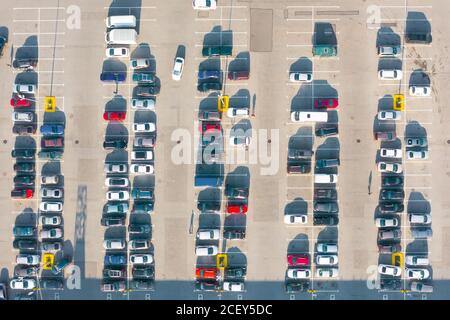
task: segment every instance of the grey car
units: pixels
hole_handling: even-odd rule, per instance
[[[314,213],[323,214],[334,213],[338,213],[339,209],[337,203],[335,202],[316,202],[314,205]]]

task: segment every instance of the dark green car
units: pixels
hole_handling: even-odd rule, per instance
[[[315,132],[316,136],[320,137],[324,137],[328,136],[337,135],[338,133],[338,126],[336,125],[330,125],[332,126],[327,126],[316,129]]]
[[[18,163],[14,164],[14,171],[29,172],[33,172],[35,171],[35,167],[34,163],[28,162],[20,162],[22,163]]]
[[[318,159],[320,160],[316,160],[316,169],[327,168],[336,167],[340,165],[340,163],[339,159]]]
[[[154,198],[154,194],[153,190],[145,190],[137,188],[133,188],[135,189],[132,189],[131,195],[134,200],[145,199],[151,200]]]
[[[12,149],[11,156],[14,158],[21,158],[30,159],[34,157],[36,152],[35,149],[14,149],[13,151]]]
[[[35,180],[35,176],[33,175],[17,175],[19,176],[15,176],[13,181],[14,181],[15,184],[32,185],[34,184]]]
[[[227,45],[229,46],[223,45],[225,46],[216,45],[214,46],[207,46],[203,47],[202,52],[202,57],[219,56],[221,55],[226,56],[231,56],[232,54],[232,46]]]
[[[41,151],[38,153],[38,157],[41,159],[52,160],[59,160],[61,159],[63,155],[63,151],[57,150],[53,151]]]

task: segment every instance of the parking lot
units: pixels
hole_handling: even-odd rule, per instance
[[[58,174],[62,176],[63,202],[63,255],[71,258],[81,279],[81,289],[77,289],[76,280],[67,272],[65,290],[39,290],[38,299],[439,299],[448,299],[449,260],[446,253],[450,245],[446,232],[450,226],[446,188],[450,181],[448,151],[450,138],[446,128],[450,115],[443,105],[450,97],[446,89],[449,71],[446,50],[450,40],[446,31],[450,5],[438,0],[416,1],[395,0],[366,2],[357,0],[308,2],[222,0],[214,11],[193,10],[190,0],[183,4],[152,0],[101,1],[77,0],[75,6],[67,0],[43,0],[37,5],[28,0],[7,1],[0,16],[0,31],[8,36],[8,43],[0,60],[3,109],[0,114],[0,159],[3,181],[0,198],[4,209],[0,229],[0,283],[13,278],[17,251],[13,246],[13,226],[37,224],[41,185],[36,183],[33,199],[14,199],[10,196],[14,178],[12,151],[33,142],[40,152],[40,126],[46,123],[64,123],[64,154],[60,161],[35,160],[36,181],[42,176]],[[113,230],[100,225],[105,203],[105,163],[133,163],[133,122],[156,122],[157,138],[152,161],[154,175],[127,175],[133,187],[154,189],[154,210],[144,221],[150,225],[151,254],[154,258],[155,281],[153,289],[108,293],[101,291],[104,256],[103,240],[124,236],[129,242],[128,226],[134,219],[129,212],[125,228]],[[402,254],[428,255],[433,293],[411,293],[410,282],[402,275],[402,288],[379,290],[377,265],[391,263],[391,256],[378,253],[376,220],[383,174],[377,170],[380,148],[402,149],[404,157],[397,161],[403,168],[404,211],[399,215]],[[221,70],[223,77],[222,95],[230,96],[230,106],[248,110],[248,116],[240,118],[223,115],[220,122],[223,134],[223,183],[220,188],[194,186],[198,166],[201,113],[217,111],[218,91],[201,92],[197,90],[199,73],[210,70]],[[197,230],[219,228],[218,252],[227,253],[229,266],[246,267],[245,290],[240,292],[195,291],[196,267],[215,267],[215,257],[195,257]],[[131,55],[115,66],[127,73],[126,81],[119,84],[100,82],[100,73],[113,67],[105,57],[105,18],[117,14],[133,14],[137,19],[138,42],[130,47]],[[31,82],[36,84],[34,111],[36,115],[36,133],[26,136],[13,135],[12,109],[9,105],[12,84]],[[153,111],[132,110],[129,103],[136,93],[129,59],[149,58],[148,72],[155,73],[160,89]],[[317,124],[291,122],[291,111],[314,111],[315,98],[339,98],[339,107],[328,111],[328,124],[338,125],[339,134],[331,137],[316,137]],[[314,225],[314,192],[324,188],[336,189],[339,221],[335,226]],[[286,293],[287,255],[308,255],[311,274],[305,292]],[[422,13],[431,25],[433,40],[431,46],[403,43],[409,11]],[[318,243],[337,244],[338,278],[324,280],[316,277]],[[332,57],[312,56],[314,36],[318,24],[330,25],[337,41],[337,55]],[[407,213],[426,213],[432,216],[432,237],[426,240],[413,238]],[[288,149],[312,150],[311,169],[307,174],[288,173]],[[426,137],[429,158],[425,160],[407,160],[404,139],[409,137]],[[236,202],[249,208],[246,214],[234,215],[227,213],[227,207],[233,203],[226,194],[227,187],[248,189],[248,200]],[[404,94],[405,107],[398,122],[379,122],[377,112],[392,109],[392,99],[395,94]],[[388,61],[378,58],[377,47],[387,38],[401,41],[403,51],[400,57]],[[19,54],[38,51],[38,66],[24,75],[10,65]],[[430,77],[432,92],[430,97],[416,97],[409,94],[409,87],[422,79],[423,71]],[[218,43],[232,45],[232,56],[203,57],[202,48]],[[102,142],[117,135],[128,137],[128,147],[124,152],[104,150]],[[230,146],[234,129],[250,129],[250,146]],[[379,81],[377,71],[396,67],[404,72],[402,81]],[[181,81],[171,80],[174,60],[182,52],[186,61]],[[380,143],[374,139],[374,131],[395,130],[398,140]],[[339,180],[334,186],[314,184],[316,174],[336,174]],[[314,76],[312,83],[289,82],[289,73],[306,71]],[[104,111],[125,111],[127,116],[121,124],[104,121]],[[292,213],[308,215],[308,223],[301,225],[287,225],[284,216]],[[173,150],[186,145],[188,163],[175,164]],[[55,96],[58,109],[53,115],[44,111],[44,97]],[[315,161],[325,159],[339,159],[339,167],[315,169]],[[199,202],[220,202],[218,213],[202,213]],[[231,240],[223,238],[224,230],[245,230],[245,239]],[[249,68],[249,79],[230,80],[227,73]],[[74,22],[78,8],[80,12],[80,25]],[[11,296],[23,293],[12,289]],[[238,163],[238,155],[246,160]]]

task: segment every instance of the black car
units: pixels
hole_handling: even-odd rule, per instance
[[[311,158],[314,153],[312,150],[302,149],[294,149],[290,148],[288,151],[288,159],[311,159]]]
[[[311,172],[311,161],[306,161],[302,162],[288,162],[287,165],[287,173],[292,174],[306,174]]]
[[[380,280],[380,290],[398,291],[402,289],[402,281],[401,279],[383,278],[381,279]]]
[[[230,267],[225,269],[225,278],[229,278],[238,279],[244,278],[246,276],[247,268],[245,267]]]
[[[314,203],[314,207],[313,209],[315,214],[334,214],[338,213],[339,209],[337,202],[327,202],[315,201]]]
[[[104,141],[103,146],[103,148],[107,150],[112,149],[123,149],[127,148],[128,141],[125,139],[118,139],[116,140],[110,140]]]
[[[32,69],[36,67],[38,62],[38,60],[33,58],[27,58],[29,59],[24,59],[14,60],[13,63],[13,67],[17,69]]]
[[[338,126],[336,125],[328,125],[316,129],[315,131],[315,135],[319,137],[324,137],[328,136],[337,135],[338,133]]]
[[[382,189],[380,196],[380,199],[385,201],[388,200],[403,200],[405,196],[405,194],[403,190],[397,189]]]
[[[16,184],[25,185],[29,186],[34,185],[35,181],[35,175],[18,175],[14,177],[13,182]]]
[[[314,199],[319,200],[336,200],[337,198],[337,190],[335,189],[330,189],[315,189],[314,192]]]
[[[220,201],[210,200],[201,200],[197,202],[197,207],[201,212],[210,211],[219,211],[221,206],[221,202]]]
[[[21,188],[16,186],[11,192],[11,197],[14,198],[29,199],[33,197],[34,193],[34,189],[26,188]]]
[[[136,95],[142,97],[147,97],[158,94],[158,87],[157,87],[153,85],[149,85],[145,86],[139,85],[136,89]]]
[[[13,151],[12,149],[11,156],[14,158],[19,158],[30,159],[34,158],[36,151],[35,149],[14,149]]]
[[[23,172],[33,172],[35,171],[35,167],[34,163],[30,162],[19,162],[14,164],[13,169],[14,171]]]
[[[133,278],[137,278],[154,279],[154,268],[152,267],[134,267],[132,270],[132,274]]]
[[[297,282],[287,282],[285,283],[285,287],[286,293],[306,292],[307,291],[309,290],[310,286],[310,281],[301,281]]]
[[[249,194],[249,189],[247,188],[231,187],[227,187],[225,191],[226,196],[232,198],[247,198]]]
[[[219,82],[216,81],[212,82],[203,82],[198,84],[197,89],[197,90],[201,92],[205,92],[213,90],[217,91],[222,90],[222,84]]]
[[[41,289],[52,290],[63,290],[64,288],[64,281],[61,279],[41,279],[40,281],[40,285]]]
[[[131,234],[146,234],[150,233],[151,229],[150,225],[148,224],[129,224],[128,228],[128,232]]]
[[[12,131],[14,134],[21,135],[35,134],[36,132],[36,126],[32,125],[24,124],[14,124]]]
[[[382,178],[382,187],[402,187],[404,182],[404,178],[401,176],[385,176],[383,177]]]
[[[124,226],[125,224],[125,216],[121,215],[104,215],[101,220],[101,225],[104,226]]]
[[[313,224],[316,225],[327,225],[331,226],[336,225],[339,223],[339,219],[337,215],[314,215],[313,220]]]
[[[217,291],[221,288],[220,287],[217,281],[202,281],[196,280],[195,283],[194,291]]]
[[[131,291],[132,290],[153,290],[154,288],[154,281],[152,280],[131,280],[129,283]]]
[[[406,43],[419,44],[431,44],[432,42],[432,36],[430,32],[407,32],[405,35],[405,41]]]
[[[223,238],[230,240],[234,240],[245,239],[246,234],[245,229],[227,229],[229,230],[224,230]]]
[[[404,206],[402,203],[394,202],[388,202],[384,203],[381,203],[379,206],[379,210],[380,212],[385,214],[392,213],[399,213],[404,211]]]
[[[3,55],[4,48],[7,42],[7,39],[5,37],[1,36],[0,37],[0,56],[4,56]]]
[[[24,250],[37,250],[37,242],[38,241],[34,240],[17,239],[13,241],[13,246],[15,249]]]

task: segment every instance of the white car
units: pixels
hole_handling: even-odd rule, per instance
[[[220,238],[220,230],[218,229],[201,229],[197,231],[197,236],[196,234],[197,239],[202,240],[219,240]]]
[[[51,228],[53,229],[43,230],[40,233],[42,240],[47,239],[58,239],[62,238],[63,233],[61,228]]]
[[[42,188],[40,191],[40,196],[43,198],[53,198],[58,199],[63,197],[63,189],[58,189],[60,188],[54,189],[46,188]]]
[[[105,186],[110,187],[125,187],[125,188],[129,186],[129,179],[127,178],[121,178],[117,177],[119,178],[106,178],[105,181]]]
[[[104,165],[104,172],[107,173],[126,173],[128,170],[128,164],[116,164],[108,163]]]
[[[425,214],[412,213],[408,214],[408,219],[410,223],[419,224],[431,224],[432,220],[432,219],[430,214]]]
[[[402,270],[400,267],[391,265],[380,264],[378,267],[378,273],[384,275],[396,276],[400,276],[402,271]]]
[[[338,252],[338,248],[336,244],[319,243],[318,245],[317,243],[317,252],[322,253],[336,253]]]
[[[131,154],[131,160],[152,160],[153,158],[153,151],[142,151],[138,150],[140,151],[132,151]]]
[[[315,276],[318,278],[334,278],[338,277],[339,273],[338,269],[336,268],[318,268],[317,267]]]
[[[380,149],[380,156],[386,158],[395,158],[399,159],[402,158],[402,150],[400,149],[393,149],[384,148]]]
[[[152,255],[150,254],[133,254],[131,255],[130,256],[130,263],[134,265],[137,264],[144,264],[142,265],[152,264],[154,260]]]
[[[54,184],[58,184],[59,182],[59,177],[58,175],[54,175],[52,176],[41,176],[41,184],[46,185]]]
[[[307,224],[308,222],[308,218],[306,214],[286,214],[284,217],[284,222],[287,224]]]
[[[28,122],[32,122],[34,119],[34,113],[32,112],[13,112],[12,115],[12,119],[15,123],[17,121]]]
[[[139,59],[134,59],[130,60],[130,68],[134,70],[139,69],[141,69],[149,67],[150,63],[150,60],[148,59],[141,58]]]
[[[251,141],[250,137],[248,136],[233,136],[231,137],[230,138],[230,145],[233,146],[241,146],[239,145],[245,146],[249,146]]]
[[[40,256],[38,255],[20,254],[16,256],[16,264],[23,265],[39,265],[40,263]]]
[[[153,132],[156,130],[156,126],[155,123],[150,122],[146,122],[144,123],[134,123],[133,126],[133,132],[137,133],[144,132]]]
[[[382,173],[400,173],[403,171],[402,166],[402,165],[397,163],[393,163],[379,162],[378,165],[378,171]]]
[[[31,290],[35,288],[36,288],[36,281],[35,279],[21,278],[15,278],[17,279],[12,279],[10,282],[10,287],[11,289],[20,290]]]
[[[377,218],[375,221],[376,225],[378,228],[393,227],[397,227],[399,224],[399,222],[397,218]]]
[[[184,62],[185,62],[184,58],[180,57],[176,57],[174,63],[174,65],[172,73],[172,79],[176,81],[179,81],[181,78],[183,72],[184,66]]]
[[[107,249],[116,250],[120,250],[125,249],[126,245],[126,241],[123,239],[108,239],[103,241],[103,248],[109,250]]]
[[[379,79],[382,80],[401,80],[403,75],[402,70],[380,70],[378,74]]]
[[[63,206],[62,202],[49,202],[43,201],[45,202],[41,202],[39,206],[40,211],[45,212],[61,212],[63,207]]]
[[[418,96],[423,97],[430,96],[431,94],[431,88],[428,86],[412,86],[409,88],[409,92],[411,96]]]
[[[397,46],[381,46],[379,47],[378,48],[378,55],[381,57],[396,57],[400,56],[402,52],[401,47]]]
[[[154,169],[153,165],[147,164],[132,164],[130,168],[130,172],[132,173],[143,174],[152,174],[154,173]]]
[[[108,191],[106,194],[106,200],[111,201],[117,200],[118,201],[125,201],[129,200],[129,192],[127,191]]]
[[[236,292],[240,292],[244,291],[245,287],[244,282],[235,282],[225,281],[223,284],[223,290],[226,291]]]
[[[61,217],[57,216],[40,216],[39,219],[39,224],[43,226],[57,226],[61,224]]]
[[[135,137],[133,141],[133,146],[136,147],[154,147],[155,145],[156,139],[153,137]]]
[[[425,147],[428,145],[427,140],[426,138],[406,138],[405,141],[405,146],[409,148],[416,147]]]
[[[410,255],[406,255],[405,259],[405,263],[408,265],[419,266],[428,266],[429,264],[429,260],[427,257],[423,256]]]
[[[192,3],[193,8],[196,10],[215,10],[217,6],[216,0],[193,0]]]
[[[290,82],[303,82],[308,83],[313,81],[313,77],[312,73],[293,72],[292,71],[289,75],[289,78]]]
[[[287,273],[287,277],[291,279],[306,279],[310,278],[311,274],[310,270],[306,269],[288,269]]]
[[[428,151],[424,150],[425,151],[408,151],[406,152],[408,161],[409,160],[424,160],[428,159],[429,156]]]
[[[217,255],[218,251],[218,247],[213,245],[208,245],[210,246],[198,246],[195,248],[195,252],[196,256],[210,256]]]
[[[319,265],[334,265],[338,264],[338,256],[336,255],[317,255],[316,260],[316,264]]]
[[[229,118],[242,117],[248,117],[250,113],[250,112],[249,108],[237,108],[229,107],[227,111],[227,115]]]
[[[107,48],[106,51],[106,56],[109,57],[115,57],[119,58],[124,57],[128,57],[129,55],[129,49],[124,47],[119,47],[115,48]]]
[[[397,121],[401,120],[401,112],[399,111],[382,111],[378,112],[378,120],[390,120]]]
[[[131,107],[132,109],[149,110],[154,110],[155,106],[155,100],[153,99],[145,99],[135,98],[131,100]]]
[[[413,269],[409,268],[405,268],[405,272],[407,280],[408,279],[412,279],[419,280],[428,279],[430,275],[430,274],[429,270],[425,269],[421,269],[415,268]]]
[[[14,84],[13,87],[13,92],[16,93],[23,93],[34,94],[36,90],[36,86],[31,84]]]

